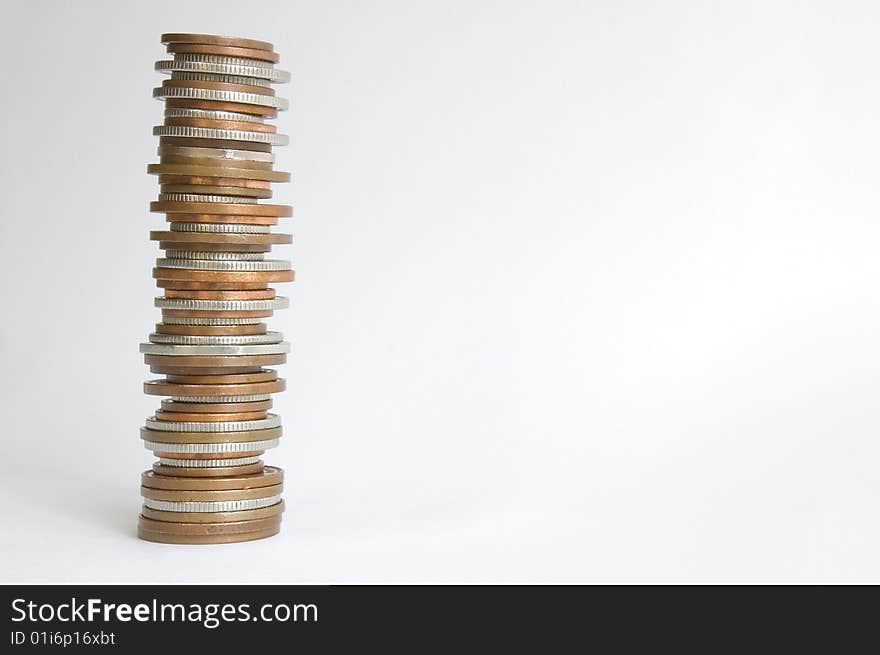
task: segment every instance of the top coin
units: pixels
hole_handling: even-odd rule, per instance
[[[261,41],[243,38],[215,35],[183,33],[166,33],[161,36],[161,43],[165,44],[174,43],[186,43],[244,48],[268,51],[270,52],[274,49],[273,44]]]

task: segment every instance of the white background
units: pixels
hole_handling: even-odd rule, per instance
[[[0,222],[2,457],[1,582],[679,582],[880,581],[877,399],[880,374],[878,75],[877,6],[870,2],[180,2],[4,2],[0,31],[4,100],[0,103],[2,211]],[[151,464],[137,431],[159,401],[140,392],[149,373],[136,349],[158,319],[150,270],[157,251],[147,234],[165,223],[146,209],[158,190],[145,165],[156,160],[152,125],[162,122],[152,62],[165,57],[158,35],[171,30],[229,34],[273,41],[295,82],[279,91],[293,102],[277,123],[293,142],[277,158],[296,182],[276,189],[276,199],[295,205],[294,246],[279,250],[294,261],[298,281],[286,289],[293,306],[270,321],[293,341],[294,353],[283,370],[289,390],[275,401],[286,435],[266,461],[285,468],[287,509],[282,536],[259,542],[214,547],[157,545],[136,539],[139,474]]]

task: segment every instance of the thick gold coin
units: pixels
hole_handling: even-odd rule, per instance
[[[193,403],[170,400],[161,400],[162,411],[168,413],[181,413],[202,414],[240,412],[252,412],[265,411],[269,409],[274,405],[271,399],[270,400],[233,403]]]
[[[271,381],[253,383],[208,385],[204,384],[181,384],[169,382],[165,380],[152,380],[144,383],[144,392],[149,395],[176,396],[230,396],[275,393],[285,390],[285,381],[282,377]]]
[[[152,430],[148,428],[142,427],[140,431],[141,440],[163,444],[170,444],[191,443],[195,444],[212,443],[241,443],[265,441],[280,438],[282,434],[282,428],[280,427],[257,430],[218,432],[180,432]]]
[[[195,336],[219,336],[252,335],[265,334],[267,330],[267,325],[263,323],[253,325],[211,326],[168,325],[163,323],[158,323],[155,329],[156,333],[165,334]]]
[[[172,174],[164,173],[157,176],[160,185],[170,184],[171,185],[200,185],[230,187],[240,187],[261,190],[269,190],[271,182],[263,180],[256,180],[243,178]]]
[[[142,484],[145,488],[167,490],[202,491],[240,490],[261,488],[281,485],[283,481],[283,469],[271,466],[265,466],[261,471],[247,475],[220,477],[216,477],[208,479],[197,479],[173,476],[159,475],[150,470],[142,473]]]
[[[285,508],[283,500],[276,504],[263,508],[227,512],[173,512],[157,510],[143,506],[142,515],[147,518],[162,521],[199,523],[219,523],[273,517],[282,514]]]
[[[215,139],[184,137],[166,137],[164,136],[159,138],[160,146],[172,146],[195,147],[213,148],[239,150],[243,150],[267,153],[271,152],[271,145],[252,141],[245,141],[222,139]]]
[[[213,489],[209,490],[167,489],[160,489],[152,487],[140,486],[140,492],[142,497],[153,500],[173,502],[220,502],[236,500],[251,500],[265,498],[280,495],[283,491],[283,484],[250,488]],[[174,480],[190,480],[208,481],[212,479],[176,478]]]
[[[294,270],[270,271],[220,271],[180,269],[157,267],[153,270],[153,277],[160,280],[197,282],[233,283],[268,284],[272,283],[291,282],[294,278]]]
[[[215,173],[200,171],[192,172],[192,174],[212,174],[220,176],[233,175],[240,177],[253,176],[253,179],[264,179],[275,182],[284,182],[289,181],[289,173],[278,171],[274,171],[272,162],[251,161],[231,159],[225,159],[218,157],[202,157],[183,155],[161,154],[163,152],[173,152],[173,147],[160,148],[160,164],[148,164],[148,172],[154,174],[165,172],[174,173],[178,167],[184,169],[206,169],[219,171]],[[190,174],[189,170],[181,174]],[[287,179],[280,178],[285,175]],[[234,175],[239,170],[240,174]]]
[[[264,466],[263,461],[252,464],[233,466],[209,467],[190,467],[172,466],[164,465],[158,462],[153,464],[153,472],[159,475],[175,475],[181,477],[189,477],[200,478],[221,476],[244,475],[259,472]]]
[[[205,536],[193,535],[178,535],[151,531],[138,527],[138,537],[143,540],[156,543],[193,545],[212,544],[239,543],[267,538],[277,535],[280,531],[280,521],[277,526],[268,529],[236,534],[212,535]]]
[[[211,214],[227,216],[253,216],[286,217],[292,216],[292,207],[287,205],[259,204],[200,203],[194,202],[167,201],[154,201],[150,203],[150,212],[163,212],[167,214],[181,213],[190,214]]]
[[[171,289],[176,290],[256,290],[266,288],[266,283],[256,283],[214,282],[197,282],[178,280],[166,280],[156,279],[156,287],[167,290]]]
[[[255,372],[240,374],[204,374],[200,375],[194,374],[186,375],[172,374],[166,376],[167,381],[182,384],[223,384],[265,382],[277,379],[277,371],[271,369],[267,370],[262,369]]]
[[[168,53],[181,53],[204,54],[252,59],[274,63],[278,63],[281,57],[276,53],[260,49],[235,47],[210,44],[197,44],[173,42],[166,45]]]
[[[268,416],[266,411],[204,414],[197,413],[169,412],[158,410],[155,413],[156,419],[161,420],[175,422],[224,422],[254,420],[264,419]]]
[[[195,522],[159,521],[140,515],[139,520],[139,535],[144,534],[161,538],[167,535],[175,537],[183,536],[188,537],[210,537],[247,534],[280,527],[280,515],[272,516],[264,518],[230,522],[214,523]]]
[[[170,43],[188,43],[253,49],[272,52],[274,48],[272,43],[244,38],[224,36],[222,35],[213,35],[190,33],[166,33],[161,35],[161,43],[166,45]]]

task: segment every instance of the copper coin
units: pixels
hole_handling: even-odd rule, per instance
[[[236,534],[212,535],[207,536],[187,535],[179,535],[155,532],[138,529],[138,537],[143,540],[156,543],[193,545],[239,543],[267,538],[277,535],[280,531],[280,522],[279,525],[268,529]]]
[[[245,457],[257,457],[261,456],[266,452],[263,450],[255,450],[257,451],[220,453],[174,453],[158,451],[154,451],[154,455],[159,458],[196,460],[217,459],[229,459]]]
[[[262,50],[272,52],[274,48],[272,43],[250,39],[217,35],[212,35],[189,33],[167,33],[161,35],[160,39],[162,44],[176,43],[193,43],[209,45],[215,45]]]
[[[150,365],[192,369],[210,367],[262,367],[286,363],[286,353],[277,354],[249,355],[165,355],[145,354],[144,359],[146,364]]]
[[[146,471],[142,473],[142,486],[152,489],[202,491],[239,490],[261,488],[283,484],[283,469],[271,466],[265,466],[260,472],[241,476],[216,477],[206,480],[172,476],[157,475],[152,471]]]
[[[155,520],[200,523],[228,522],[271,517],[281,515],[285,509],[284,500],[268,507],[249,510],[244,510],[228,512],[173,512],[157,510],[143,506],[141,515]]]
[[[145,517],[142,514],[139,518],[139,533],[154,536],[161,538],[165,535],[193,537],[220,536],[246,534],[277,527],[280,525],[281,516],[276,516],[242,521],[219,523],[190,523],[167,521],[159,521]]]
[[[161,366],[151,365],[150,372],[158,374],[171,375],[224,374],[250,373],[258,371],[261,367],[239,367],[235,366],[219,367],[203,367],[199,368],[189,367]]]
[[[170,466],[159,463],[153,463],[153,472],[160,475],[176,475],[182,477],[192,477],[199,478],[221,476],[242,475],[259,472],[264,466],[262,461],[251,464],[235,466],[207,467],[192,467]]]
[[[179,43],[176,42],[167,44],[167,51],[170,53],[182,53],[205,54],[253,59],[274,63],[278,63],[280,56],[276,53],[264,50],[258,49],[216,45],[212,44],[201,44]]]
[[[283,484],[274,484],[276,485],[246,488],[211,489],[207,490],[173,489],[161,489],[144,486],[140,487],[141,496],[147,499],[174,502],[221,502],[235,500],[248,500],[265,498],[280,495],[283,491]],[[195,480],[208,482],[212,479],[174,478],[176,480]]]
[[[235,290],[229,291],[170,291],[165,294],[165,298],[199,299],[200,300],[261,300],[274,299],[276,296],[276,289],[268,288],[262,290],[240,291]]]
[[[156,267],[153,271],[153,277],[157,279],[176,281],[211,282],[226,282],[259,283],[266,284],[270,283],[291,282],[294,278],[293,270],[275,271],[219,271],[179,269]]]
[[[209,413],[248,412],[265,411],[271,408],[273,404],[271,398],[270,400],[233,403],[193,403],[170,400],[165,400],[161,401],[162,411],[168,413],[189,413],[202,414]]]
[[[184,137],[170,137],[164,136],[159,138],[160,146],[180,146],[243,150],[268,153],[271,152],[271,145],[252,141],[245,141],[222,139],[215,139]]]
[[[166,381],[183,384],[228,384],[247,383],[271,381],[277,379],[277,371],[271,369],[267,370],[262,369],[252,373],[236,374],[196,375],[166,375]]]
[[[156,333],[165,334],[195,336],[220,336],[243,335],[252,335],[265,334],[267,330],[267,326],[264,322],[254,325],[206,326],[169,325],[162,323],[158,323],[155,328]]]
[[[189,117],[166,116],[163,123],[167,126],[174,126],[197,127],[215,129],[267,133],[277,134],[277,127],[268,123],[261,123],[246,121],[223,120]]]
[[[237,187],[260,190],[269,190],[271,182],[263,180],[255,180],[243,178],[207,176],[173,174],[163,173],[158,176],[158,181],[160,185],[222,186],[223,187]]]
[[[199,443],[240,443],[255,442],[276,439],[281,437],[282,431],[281,427],[258,430],[218,432],[177,432],[152,430],[148,428],[142,427],[140,432],[141,440],[163,444]]]
[[[257,105],[246,103],[240,103],[223,101],[203,100],[188,98],[165,98],[165,104],[166,108],[189,108],[209,110],[226,111],[259,116],[266,118],[275,118],[278,112],[275,108],[262,105]]]
[[[185,421],[190,422],[224,422],[254,420],[265,419],[267,416],[267,411],[245,412],[214,414],[204,414],[177,412],[165,412],[161,410],[157,410],[155,414],[156,418],[160,420],[181,422]]]
[[[196,214],[215,214],[229,216],[263,216],[286,217],[292,216],[292,207],[287,205],[259,204],[249,204],[205,203],[170,201],[152,201],[150,205],[150,211],[156,212]]]
[[[270,86],[265,86],[197,79],[187,80],[172,79],[165,79],[162,83],[162,88],[185,88],[226,91],[259,95],[264,96],[275,96],[275,90]]]
[[[162,317],[183,318],[264,318],[273,316],[274,310],[250,310],[232,311],[210,310],[184,310],[162,309]]]
[[[203,384],[182,384],[169,382],[161,379],[144,382],[144,392],[149,395],[176,396],[228,396],[277,393],[285,389],[285,381],[282,377],[276,380],[254,383],[209,385]]]
[[[280,245],[292,243],[292,235],[283,233],[250,234],[246,233],[215,233],[185,232],[166,230],[151,230],[149,234],[151,240],[165,242],[199,244],[219,244],[233,246],[260,245]]]
[[[196,282],[172,280],[161,280],[156,280],[156,286],[161,289],[188,290],[256,290],[266,288],[266,283],[257,283],[213,282]]]
[[[216,175],[225,176],[240,171],[238,177],[252,176],[256,179],[266,179],[270,181],[281,182],[289,181],[290,173],[274,171],[272,162],[250,161],[231,159],[163,154],[160,148],[160,164],[148,164],[148,173],[173,172],[175,168],[212,169],[219,171]],[[198,171],[194,174],[211,174]],[[163,150],[168,151],[169,147]],[[182,174],[190,174],[186,172]]]

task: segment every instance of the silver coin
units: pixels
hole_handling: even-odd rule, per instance
[[[244,197],[207,194],[163,193],[158,193],[158,200],[165,202],[182,202],[205,203],[240,204],[257,204],[256,199]]]
[[[167,125],[161,125],[153,127],[153,135],[163,137],[211,139],[264,143],[276,146],[288,145],[289,139],[287,135],[265,132],[238,130],[232,130],[209,128]]]
[[[224,233],[247,234],[266,234],[270,233],[270,226],[254,225],[224,224],[196,223],[186,223],[174,222],[170,224],[170,230],[175,232],[198,233]]]
[[[260,124],[264,124],[263,117],[242,113],[217,110],[210,110],[190,108],[166,108],[164,114],[166,118],[194,118],[212,120],[219,120],[243,122],[250,122]]]
[[[167,249],[165,252],[166,257],[170,259],[188,259],[222,261],[257,261],[264,260],[266,254],[260,253],[210,251],[195,251]]]
[[[282,333],[269,331],[263,334],[245,335],[182,335],[151,333],[148,338],[151,343],[160,343],[182,345],[233,345],[266,344],[280,343],[283,339]]]
[[[273,414],[268,414],[266,419],[260,419],[240,421],[212,422],[180,421],[170,421],[158,420],[154,417],[146,418],[146,429],[169,432],[234,432],[270,429],[281,426],[280,416]]]
[[[272,83],[266,79],[256,78],[226,73],[218,73],[206,71],[179,71],[172,71],[171,79],[180,80],[211,81],[232,84],[256,86],[270,88]]]
[[[149,441],[144,441],[145,448],[152,451],[185,454],[209,454],[230,453],[264,451],[277,447],[280,439],[276,439],[248,442],[193,443],[169,443]]]
[[[158,87],[153,89],[153,97],[158,99],[171,98],[180,98],[248,104],[284,110],[288,109],[290,103],[285,99],[280,97],[233,91],[184,87]]]
[[[209,356],[267,355],[274,354],[286,354],[290,352],[290,342],[281,342],[276,344],[270,344],[215,346],[197,346],[147,343],[141,343],[139,347],[140,352],[144,354],[159,355],[182,356],[190,355]]]
[[[240,466],[255,464],[260,462],[260,456],[254,456],[250,457],[246,457],[222,459],[177,459],[158,457],[158,463],[167,466],[193,468],[210,468]]]
[[[211,300],[157,297],[154,301],[154,306],[163,309],[168,309],[198,311],[259,311],[289,308],[289,298],[281,296],[270,299],[246,300]]]
[[[258,317],[227,318],[225,317],[179,317],[163,316],[162,324],[171,325],[200,326],[220,326],[255,325],[261,323],[263,319]]]
[[[228,74],[265,79],[277,83],[285,83],[290,81],[291,77],[290,72],[275,68],[271,63],[253,59],[192,53],[176,53],[173,60],[160,60],[155,63],[154,69],[160,72],[167,73],[174,71],[189,71]]]
[[[225,512],[257,509],[274,505],[281,501],[281,495],[275,495],[263,498],[242,500],[216,501],[167,501],[155,500],[144,497],[143,501],[145,506],[151,509],[159,511],[208,513],[206,512]]]
[[[157,153],[160,157],[165,156],[177,156],[237,161],[250,161],[268,163],[274,162],[274,155],[270,153],[255,151],[232,149],[183,146],[160,145],[157,149]]]
[[[218,271],[240,271],[244,272],[261,271],[286,271],[291,270],[291,263],[286,260],[238,261],[228,261],[188,260],[164,258],[157,258],[156,266],[160,268]]]
[[[169,399],[177,403],[240,403],[264,401],[271,399],[271,394],[251,394],[249,395],[227,396],[171,396]]]

